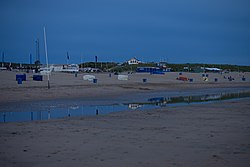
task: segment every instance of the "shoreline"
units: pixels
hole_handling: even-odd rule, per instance
[[[44,94],[41,94],[41,89],[36,90],[32,89],[32,92],[26,92],[25,96],[21,98],[16,97],[21,95],[18,91],[17,92],[6,96],[5,94],[4,98],[0,98],[0,106],[10,105],[16,103],[31,103],[35,101],[37,102],[42,101],[54,101],[52,100],[59,101],[69,100],[100,101],[104,100],[106,101],[114,99],[120,99],[126,100],[132,98],[138,98],[138,96],[149,96],[155,94],[162,94],[163,92],[167,92],[170,94],[175,94],[176,97],[178,93],[179,94],[186,93],[192,94],[197,93],[204,91],[205,94],[210,94],[207,92],[211,91],[214,92],[215,90],[219,90],[219,92],[233,92],[242,91],[247,90],[245,91],[250,91],[250,84],[239,84],[228,85],[224,84],[208,85],[203,84],[203,85],[198,84],[186,85],[181,84],[173,85],[172,84],[170,89],[166,88],[149,89],[149,85],[142,87],[131,86],[131,88],[115,88],[116,92],[110,89],[115,87],[113,86],[108,87],[109,90],[107,91],[100,90],[100,87],[84,87],[90,91],[96,91],[96,93],[92,93],[86,92],[88,93],[76,92],[72,91],[72,89],[65,90],[64,87],[53,89],[52,87],[49,91],[48,89],[42,90]],[[63,90],[62,94],[56,93],[61,90]],[[157,87],[157,84],[155,84],[151,87]],[[24,93],[25,89],[23,89],[20,93]],[[166,83],[165,86],[171,86]],[[102,86],[102,90],[103,89],[107,88]],[[83,86],[79,86],[79,88],[83,88]],[[12,89],[12,91],[17,91],[14,89]]]

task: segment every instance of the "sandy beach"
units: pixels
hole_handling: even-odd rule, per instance
[[[14,123],[0,123],[0,166],[82,166],[93,167],[100,166],[104,167],[117,166],[127,167],[132,166],[150,167],[179,166],[232,167],[236,166],[247,167],[250,163],[250,115],[249,111],[250,105],[249,98],[216,102],[205,104],[192,104],[184,106],[169,106],[157,109],[142,111],[137,110],[120,112],[103,115],[83,117],[76,117],[39,121]],[[1,84],[0,88],[2,95],[0,101],[0,106],[10,105],[16,102],[31,102],[38,100],[71,99],[69,98],[115,99],[122,95],[127,95],[131,98],[137,94],[150,92],[195,90],[208,88],[213,89],[227,88],[232,89],[250,89],[250,73],[210,74],[208,82],[202,80],[201,74],[189,73],[183,73],[183,75],[193,79],[193,82],[186,82],[175,80],[179,73],[168,73],[164,75],[136,74],[129,75],[129,81],[119,81],[113,74],[110,79],[109,74],[96,74],[97,84],[83,80],[82,76],[87,74],[79,74],[76,78],[74,74],[54,73],[51,77],[51,89],[46,89],[47,81],[38,82],[31,79],[32,74],[27,74],[28,80],[19,86],[15,80],[16,72],[0,72]],[[223,77],[232,76],[235,80],[229,81]],[[147,78],[147,83],[142,82],[143,78]],[[247,81],[242,81],[243,74]],[[214,82],[214,78],[218,78],[218,82]]]
[[[250,104],[249,100],[241,100],[237,101],[224,102],[202,105],[193,105],[182,107],[169,107],[152,111],[140,111],[115,113],[103,116],[89,117],[81,117],[44,121],[20,123],[11,123],[1,124],[0,129],[1,134],[0,139],[1,144],[0,155],[0,166],[7,166],[94,166],[144,166],[148,167],[155,166],[195,166],[232,167],[236,166],[247,167],[250,163],[250,120],[249,108]]]
[[[124,95],[131,95],[139,93],[158,91],[176,91],[209,88],[239,88],[250,87],[250,72],[242,73],[233,72],[228,74],[208,73],[209,77],[207,82],[203,81],[202,74],[200,73],[183,73],[181,75],[194,80],[193,82],[176,80],[176,78],[180,76],[178,72],[171,72],[164,75],[153,75],[142,73],[137,73],[129,74],[129,81],[121,81],[117,79],[117,75],[113,75],[109,78],[109,73],[102,73],[94,74],[97,80],[96,85],[92,82],[83,80],[83,75],[90,75],[87,73],[80,73],[75,78],[75,74],[67,73],[52,73],[50,80],[51,89],[47,89],[47,77],[43,76],[43,81],[33,81],[32,77],[34,74],[30,73],[26,73],[27,81],[23,81],[22,85],[18,85],[15,79],[17,74],[24,74],[20,72],[9,72],[1,71],[0,74],[1,80],[0,89],[2,96],[0,96],[0,105],[4,103],[37,100],[59,99],[80,98],[112,98]],[[230,82],[227,78],[231,76],[234,80]],[[147,79],[147,83],[143,83],[142,79]],[[242,81],[243,75],[246,79],[246,81]],[[215,78],[217,78],[218,82],[215,82]]]

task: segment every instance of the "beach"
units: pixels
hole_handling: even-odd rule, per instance
[[[43,76],[43,81],[33,81],[32,76],[37,74],[30,73],[26,73],[26,77],[27,81],[24,81],[19,85],[16,80],[16,74],[24,74],[21,72],[12,72],[0,71],[1,80],[0,89],[2,96],[0,96],[0,105],[6,103],[38,100],[59,99],[82,98],[112,98],[116,98],[122,95],[135,95],[139,93],[158,91],[172,91],[193,90],[207,88],[242,88],[250,86],[250,72],[241,73],[235,72],[223,74],[215,73],[208,73],[208,81],[203,81],[202,73],[187,73],[184,72],[180,75],[194,80],[192,82],[188,81],[182,81],[175,79],[180,76],[178,72],[170,72],[163,75],[152,75],[145,73],[140,73],[126,74],[130,78],[126,81],[118,80],[116,75],[112,74],[110,78],[108,73],[79,73],[76,78],[74,73],[52,73],[50,77],[50,89],[46,88],[48,84],[47,80],[47,76]],[[97,80],[96,84],[90,81],[83,80],[83,75],[94,75]],[[231,76],[234,80],[230,82],[227,78]],[[242,77],[246,77],[246,81],[242,81]],[[147,79],[147,83],[143,83],[143,79]],[[215,82],[215,78],[217,78],[218,82]]]
[[[197,105],[193,105],[182,107],[171,107],[150,111],[121,112],[103,116],[87,117],[78,117],[67,119],[61,119],[35,122],[13,123],[1,124],[0,129],[1,133],[0,166],[7,166],[97,166],[159,166],[195,166],[232,167],[236,166],[247,167],[250,163],[250,117],[249,108],[250,104],[249,100],[239,100],[241,101],[223,102],[213,104]]]
[[[193,104],[182,106],[168,106],[156,109],[127,111],[95,116],[75,117],[27,122],[0,123],[0,166],[94,166],[118,166],[125,167],[130,166],[155,167],[172,166],[198,166],[229,167],[238,166],[247,167],[250,163],[250,115],[249,111],[250,105],[249,98],[239,99],[202,104]],[[240,73],[219,74],[209,73],[208,82],[203,81],[200,73],[183,73],[182,75],[193,79],[193,82],[176,80],[180,73],[167,73],[163,75],[137,74],[129,75],[129,81],[119,81],[114,74],[110,78],[108,73],[93,74],[97,79],[97,83],[82,80],[83,74],[79,74],[76,78],[74,74],[52,73],[51,80],[51,89],[46,89],[47,81],[38,82],[31,79],[32,74],[27,74],[28,80],[19,85],[15,80],[16,72],[1,72],[1,85],[0,89],[2,94],[0,106],[4,106],[22,102],[31,103],[38,100],[47,100],[80,98],[85,99],[115,99],[121,96],[132,99],[138,94],[145,95],[150,92],[172,91],[177,92],[187,91],[220,89],[224,88],[233,89],[249,89],[250,85],[249,78],[249,73]],[[234,81],[229,81],[223,77],[233,77]],[[147,77],[147,83],[141,82]],[[246,81],[241,81],[244,74]],[[218,81],[214,82],[216,77]]]

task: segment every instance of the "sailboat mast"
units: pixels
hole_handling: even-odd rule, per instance
[[[40,55],[39,42],[39,38],[37,38],[36,43],[36,61],[40,63]]]
[[[46,31],[44,26],[44,35],[45,49],[46,61],[48,73],[47,71],[48,86],[48,89],[50,89],[50,86],[49,79],[50,81],[49,76],[49,72],[48,59],[47,48],[46,35]]]
[[[4,67],[4,52],[2,52],[2,67]]]

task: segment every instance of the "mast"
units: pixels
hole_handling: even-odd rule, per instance
[[[39,62],[40,65],[40,56],[39,43],[39,38],[37,38],[36,43],[36,61]]]
[[[97,56],[95,56],[95,68],[97,68]]]
[[[2,52],[2,67],[4,67],[4,52]]]
[[[82,55],[81,55],[80,68],[84,68],[82,66]]]
[[[67,60],[67,67],[69,63],[69,53],[67,51],[67,58],[66,56]]]
[[[32,63],[32,54],[30,54],[30,66]]]
[[[46,31],[44,26],[44,38],[45,48],[46,62],[47,66],[47,70],[49,70],[48,62],[48,57],[47,48],[46,35]],[[48,85],[48,89],[50,89],[50,85],[49,80],[50,82],[49,75],[49,71],[47,73]]]

